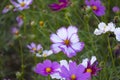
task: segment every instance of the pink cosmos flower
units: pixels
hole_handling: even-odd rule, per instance
[[[54,74],[57,72],[58,72],[58,68],[60,67],[59,63],[55,62],[51,62],[50,60],[46,60],[42,63],[39,63],[35,66],[34,71],[39,74],[43,76],[46,76]]]
[[[63,66],[61,68],[61,72],[60,73],[61,77],[65,78],[65,80],[89,80],[91,78],[90,73],[86,72],[87,73],[84,73],[85,67],[82,65],[77,65],[76,62],[70,62],[68,66],[69,67]]]
[[[52,49],[54,53],[58,53],[58,52],[62,51],[70,58],[76,55],[76,53],[82,51],[82,50],[84,47],[84,42],[79,42],[79,38],[77,34],[78,30],[75,26],[70,26],[67,28],[63,27],[57,30],[57,34],[53,34],[55,33],[51,34],[50,39],[53,43],[51,46],[51,51]]]
[[[103,16],[105,13],[105,8],[102,4],[100,0],[85,0],[86,5],[91,7],[94,13],[98,16]]]
[[[68,0],[59,0],[59,3],[54,3],[49,5],[50,8],[54,11],[59,11],[67,7],[68,5],[69,7],[70,1]]]
[[[23,16],[21,15],[19,16],[17,16],[16,19],[19,27],[21,27],[22,26],[24,22],[23,21]]]
[[[85,72],[87,72],[92,73],[90,74],[96,76],[97,74],[101,69],[102,68],[98,68],[98,62],[96,61],[96,57],[94,56],[93,55],[90,61],[88,58],[87,58],[83,60],[81,64],[85,67]]]
[[[30,52],[35,53],[39,52],[42,48],[41,44],[36,45],[33,41],[30,45],[27,45],[28,49],[30,49]]]
[[[21,11],[25,9],[28,9],[30,4],[32,4],[32,1],[34,0],[17,0],[17,2],[14,0],[10,0],[10,2],[14,5],[15,9],[16,12],[18,10]]]

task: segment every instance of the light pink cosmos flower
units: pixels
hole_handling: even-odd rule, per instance
[[[62,51],[70,58],[76,55],[76,53],[82,51],[82,50],[84,47],[84,42],[79,42],[79,38],[77,34],[78,30],[75,26],[70,26],[67,28],[63,27],[57,30],[57,34],[53,34],[55,33],[51,34],[50,39],[53,43],[51,46],[51,51],[52,49],[54,53],[58,53],[58,52]]]
[[[15,9],[13,10],[18,11],[16,10],[21,11],[25,9],[28,9],[30,4],[32,4],[33,0],[17,0],[17,2],[14,0],[10,0],[10,2],[14,5]]]
[[[16,21],[17,21],[19,27],[21,27],[22,26],[24,22],[23,21],[23,17],[24,16],[20,15],[16,17]]]
[[[30,52],[34,53],[38,53],[42,48],[41,44],[36,45],[33,41],[30,45],[27,45],[28,49],[30,49]]]

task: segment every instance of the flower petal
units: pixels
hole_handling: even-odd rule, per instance
[[[62,40],[66,40],[67,38],[67,31],[65,27],[63,27],[57,30],[57,34]]]
[[[50,39],[53,43],[57,43],[62,42],[62,38],[61,40],[56,34],[51,34]]]
[[[51,46],[51,50],[55,53],[57,53],[61,51],[62,50],[58,47],[63,44],[59,43],[55,43],[57,44],[52,44]]]
[[[84,42],[80,42],[72,44],[71,43],[71,47],[77,52],[79,52],[83,50],[84,46]]]

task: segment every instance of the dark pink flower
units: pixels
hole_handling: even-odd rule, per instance
[[[50,8],[54,11],[59,11],[67,7],[70,3],[70,1],[68,0],[59,0],[59,3],[54,3],[49,5]]]
[[[42,63],[39,63],[35,66],[34,71],[39,74],[43,76],[46,76],[51,75],[57,72],[58,72],[59,67],[60,67],[59,63],[55,62],[51,62],[50,60],[46,60]]]

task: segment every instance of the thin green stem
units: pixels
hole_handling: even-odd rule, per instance
[[[108,42],[108,48],[112,61],[112,63],[115,70],[115,64],[112,52],[110,42],[109,36],[108,38],[107,36],[108,40],[107,38]]]

